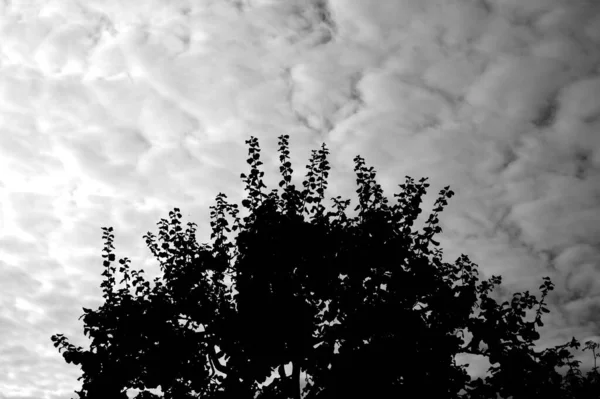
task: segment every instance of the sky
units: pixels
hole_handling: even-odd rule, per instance
[[[300,186],[311,151],[326,143],[332,168],[327,198],[340,195],[357,203],[353,158],[360,154],[375,170],[386,195],[391,201],[406,177],[428,177],[431,186],[423,207],[425,218],[440,189],[448,184],[456,194],[440,217],[443,233],[438,237],[447,263],[464,253],[479,266],[481,279],[502,275],[499,302],[527,290],[539,297],[543,275],[555,283],[536,350],[576,340],[600,340],[600,3],[578,0],[138,0],[5,0],[0,3],[0,399],[70,399],[81,386],[79,366],[67,364],[49,339],[60,332],[77,345],[89,349],[89,341],[83,334],[82,309],[102,306],[102,227],[114,227],[116,256],[130,258],[132,267],[145,270],[148,281],[161,274],[142,236],[149,231],[157,234],[157,222],[178,206],[185,222],[198,223],[198,243],[210,242],[209,209],[219,191],[238,204],[245,194],[240,174],[248,171],[246,142],[252,135],[259,139],[268,191],[279,182],[277,136],[288,134],[296,184]],[[482,358],[462,356],[471,376],[484,375],[489,364]],[[591,352],[574,351],[584,370],[593,366]]]

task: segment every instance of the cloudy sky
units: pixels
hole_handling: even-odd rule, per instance
[[[565,343],[574,336],[580,341],[599,339],[600,197],[600,5],[584,0],[65,0],[4,0],[0,5],[0,399],[70,399],[79,387],[80,368],[66,363],[49,341],[52,334],[64,333],[74,344],[89,348],[79,320],[83,307],[94,308],[102,304],[102,226],[114,226],[116,257],[130,257],[133,268],[143,268],[149,280],[160,273],[142,237],[175,207],[199,226],[198,242],[209,241],[209,208],[220,191],[238,204],[244,193],[240,173],[247,172],[245,139],[259,137],[269,191],[278,180],[277,136],[288,133],[297,185],[301,182],[311,151],[325,142],[331,153],[330,197],[338,195],[356,202],[353,156],[360,155],[375,168],[386,194],[391,200],[406,176],[429,177],[431,185],[425,215],[442,187],[449,184],[456,194],[441,217],[442,243],[447,263],[464,253],[480,266],[480,278],[502,274],[505,297],[527,289],[538,296],[543,276],[550,276],[556,285],[538,349]],[[490,364],[471,358],[469,372],[479,376]],[[585,370],[592,365],[591,352],[574,352]]]

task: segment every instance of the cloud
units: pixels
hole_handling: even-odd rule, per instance
[[[4,397],[67,398],[77,386],[78,372],[53,351],[49,336],[61,331],[79,345],[87,346],[80,322],[81,308],[101,305],[101,226],[114,226],[116,254],[128,257],[151,278],[160,273],[141,237],[174,207],[180,207],[186,220],[199,224],[198,242],[209,241],[208,209],[220,191],[238,204],[244,194],[240,174],[247,171],[245,139],[259,137],[269,189],[278,182],[277,135],[290,134],[294,176],[299,184],[311,151],[326,142],[332,166],[328,195],[356,199],[352,159],[360,153],[375,170],[388,198],[397,191],[405,176],[430,177],[431,191],[423,206],[427,214],[440,188],[449,184],[456,193],[441,218],[444,259],[451,262],[464,252],[480,267],[482,279],[498,273],[505,278],[498,299],[538,287],[542,276],[550,275],[557,287],[548,300],[553,310],[545,320],[540,347],[558,345],[573,337],[597,337],[598,247],[600,87],[600,10],[594,2],[549,0],[424,1],[349,2],[337,0],[136,1],[29,1],[0,4],[0,302],[0,350],[9,359],[0,365],[0,391]],[[473,374],[485,372],[486,364],[471,361]],[[579,356],[583,366],[591,364],[587,351]]]

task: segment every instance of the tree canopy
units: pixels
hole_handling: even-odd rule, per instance
[[[351,200],[332,198],[335,210],[327,212],[323,204],[329,169],[327,146],[313,151],[301,191],[292,184],[292,169],[288,151],[289,136],[279,136],[281,191],[264,192],[258,139],[248,139],[250,173],[241,175],[248,196],[241,202],[249,215],[240,219],[238,204],[229,204],[220,192],[210,212],[213,244],[198,245],[195,238],[196,224],[188,223],[184,231],[178,207],[159,223],[158,237],[149,232],[144,236],[164,275],[152,284],[143,277],[143,270],[130,270],[128,257],[115,262],[113,228],[103,228],[104,304],[96,310],[83,308],[84,334],[92,340],[89,351],[73,345],[61,333],[50,337],[67,362],[81,366],[83,383],[79,399],[125,399],[128,388],[140,389],[139,399],[158,398],[146,389],[161,388],[166,399],[204,398],[209,399],[293,398],[322,399],[355,397],[376,398],[423,397],[476,399],[491,398],[592,398],[599,385],[597,367],[584,378],[568,349],[581,346],[574,338],[571,342],[539,352],[532,348],[540,336],[535,327],[543,326],[542,315],[549,312],[544,301],[554,284],[544,276],[539,300],[528,292],[514,294],[512,300],[499,304],[489,295],[502,280],[498,275],[479,282],[477,266],[463,254],[452,264],[444,262],[435,235],[441,232],[438,216],[454,193],[444,186],[421,232],[412,230],[428,185],[426,177],[417,182],[408,176],[391,205],[375,179],[375,171],[359,156],[354,157],[358,199],[356,218],[345,215]],[[455,356],[461,353],[485,356],[490,362],[489,376],[471,380],[464,365],[456,365]],[[534,321],[524,320],[527,310],[535,309]],[[565,377],[555,369],[564,366],[571,368]],[[117,266],[124,277],[116,287]],[[597,344],[586,342],[595,355]],[[237,233],[233,243],[227,236],[232,232]],[[284,366],[292,366],[288,376]]]

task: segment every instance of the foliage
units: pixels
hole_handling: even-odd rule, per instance
[[[180,209],[175,208],[159,225],[158,240],[151,232],[143,237],[159,263],[165,279],[155,278],[153,287],[142,277],[143,271],[129,271],[129,258],[118,260],[125,287],[116,290],[116,271],[112,228],[104,228],[104,303],[98,310],[83,309],[84,332],[92,341],[89,350],[73,347],[61,333],[50,337],[67,362],[82,366],[80,399],[126,398],[126,389],[141,388],[140,399],[158,397],[143,389],[161,387],[166,399],[203,398],[300,398],[301,370],[309,375],[302,393],[308,399],[355,397],[397,398],[414,396],[448,398],[548,398],[592,398],[598,386],[597,366],[584,378],[567,348],[579,348],[577,340],[538,353],[533,348],[543,313],[549,312],[543,300],[554,287],[549,278],[544,277],[540,302],[528,292],[514,294],[512,301],[499,304],[488,295],[502,280],[497,275],[479,283],[477,267],[463,254],[452,264],[442,262],[442,252],[433,236],[441,232],[438,216],[454,193],[447,187],[441,190],[422,232],[412,230],[429,183],[407,177],[395,204],[389,205],[373,172],[359,155],[354,159],[358,190],[357,216],[351,219],[344,213],[351,200],[332,198],[336,212],[326,212],[323,203],[329,168],[326,145],[313,152],[302,191],[293,186],[287,136],[280,136],[281,198],[276,190],[264,194],[258,139],[248,139],[250,174],[241,174],[248,196],[241,203],[250,213],[240,221],[238,205],[226,203],[226,195],[219,193],[210,215],[214,245],[196,243],[194,222],[182,230]],[[490,359],[489,376],[471,381],[464,365],[457,365],[453,357],[460,352],[481,355]],[[524,321],[525,311],[537,307],[534,321]],[[555,369],[567,365],[571,369],[564,379]],[[292,364],[292,375],[286,375],[284,365]],[[597,345],[588,341],[586,348],[595,352]],[[227,233],[238,232],[233,245]],[[464,331],[472,333],[470,343],[465,342]],[[274,381],[264,384],[274,374]]]

